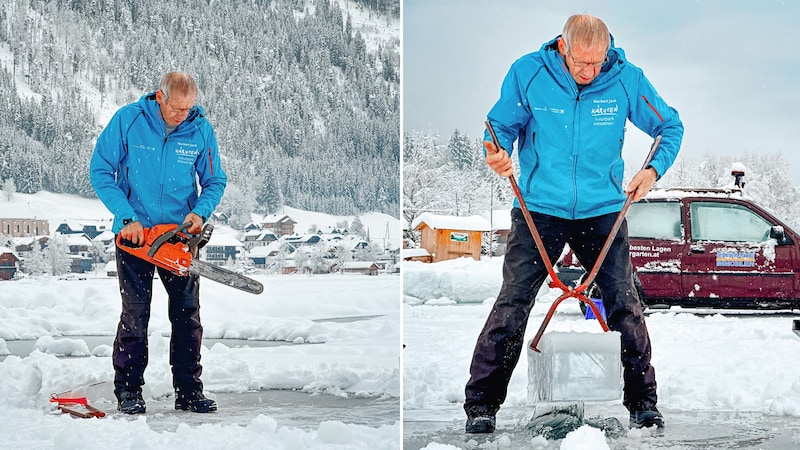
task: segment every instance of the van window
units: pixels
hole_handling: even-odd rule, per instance
[[[628,231],[629,237],[642,238],[679,240],[682,238],[681,225],[681,216],[680,203],[676,202],[658,202],[652,203],[639,202],[631,204],[626,216],[628,224]]]
[[[740,205],[724,203],[704,202],[693,202],[690,208],[691,218],[691,240],[729,241],[738,242],[760,242],[769,240],[771,224],[748,208]]]

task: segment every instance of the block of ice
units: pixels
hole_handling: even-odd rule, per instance
[[[622,369],[620,357],[620,333],[610,331],[603,333],[573,332],[549,332],[544,334],[538,344],[540,353],[534,352],[528,344],[528,398],[531,403],[562,401],[608,401],[621,399],[622,390]]]

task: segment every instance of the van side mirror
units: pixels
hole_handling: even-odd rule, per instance
[[[783,226],[777,225],[771,227],[770,232],[770,238],[775,239],[778,245],[788,245],[793,244],[792,239],[788,236],[786,234]]]

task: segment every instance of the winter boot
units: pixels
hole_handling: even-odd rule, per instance
[[[176,388],[175,409],[200,413],[205,413],[217,411],[217,405],[215,401],[210,399],[205,398],[201,390],[184,392]]]
[[[117,397],[118,399],[118,403],[117,410],[126,414],[142,414],[146,412],[146,407],[145,402],[143,399],[141,391],[120,391]]]
[[[654,426],[656,426],[658,430],[663,430],[665,426],[664,420],[662,415],[653,402],[645,401],[630,410],[630,428],[648,428]]]
[[[465,432],[469,434],[477,434],[494,433],[496,426],[496,420],[495,416],[496,412],[485,407],[474,407],[469,410],[467,416],[468,416],[465,427]]]

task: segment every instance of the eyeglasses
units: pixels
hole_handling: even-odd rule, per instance
[[[169,99],[167,99],[163,102],[168,106],[169,106],[172,112],[175,113],[186,114],[195,106],[193,105],[188,108],[176,108],[172,106],[169,102]]]
[[[608,60],[607,56],[603,61],[593,63],[576,61],[571,53],[567,53],[573,61],[573,65],[576,70],[580,71],[591,65],[595,71],[599,71]]]

